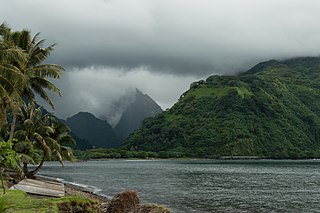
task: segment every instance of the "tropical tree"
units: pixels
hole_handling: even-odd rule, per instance
[[[20,141],[14,145],[16,151],[18,151],[20,159],[23,163],[25,172],[27,176],[32,176],[40,169],[43,164],[44,160],[50,160],[53,154],[61,163],[63,155],[72,158],[72,151],[64,144],[68,141],[72,141],[64,129],[60,126],[48,115],[42,116],[42,108],[34,108],[37,95],[43,99],[54,109],[54,105],[47,92],[51,91],[61,96],[61,92],[49,79],[56,79],[60,78],[62,67],[55,64],[48,64],[44,63],[47,58],[54,49],[55,44],[44,47],[45,39],[39,39],[39,32],[33,38],[28,30],[16,31],[14,32],[4,23],[0,25],[0,125],[1,139],[4,141],[11,140],[16,136]],[[39,166],[33,171],[28,171],[28,163],[37,163],[40,162]],[[17,121],[19,126],[18,131],[15,131]],[[8,133],[4,130],[10,126],[10,130]]]
[[[5,24],[1,24],[0,27],[0,130],[7,122],[7,110],[16,108],[14,103],[21,102],[21,98],[20,93],[18,90],[18,85],[23,79],[23,75],[14,64],[21,63],[26,60],[26,55],[21,48],[17,47],[12,40],[8,39],[10,36],[10,30]]]
[[[13,137],[16,120],[16,115],[21,104],[21,98],[30,103],[35,103],[35,93],[43,99],[54,109],[54,105],[46,90],[56,93],[61,96],[61,91],[47,78],[60,78],[62,69],[64,70],[61,66],[54,64],[44,64],[44,62],[54,49],[55,43],[47,47],[43,47],[45,41],[44,39],[38,40],[39,32],[32,38],[29,31],[25,30],[13,32],[12,33],[10,28],[3,23],[0,27],[1,42],[3,43],[3,57],[8,58],[4,62],[6,67],[11,69],[7,71],[10,75],[14,74],[14,78],[10,80],[14,82],[13,88],[15,88],[17,98],[11,99],[11,105],[12,118],[10,136],[11,140]],[[6,52],[15,52],[10,50],[20,50],[20,54],[9,54]],[[18,57],[20,55],[25,57]],[[16,77],[17,74],[20,78]],[[12,57],[16,55],[18,56]]]
[[[69,160],[73,160],[73,156],[71,148],[67,146],[75,143],[69,134],[69,128],[59,121],[59,120],[49,113],[43,115],[43,107],[35,107],[31,104],[23,106],[17,116],[17,130],[15,133],[15,138],[18,138],[20,142],[16,144],[15,149],[19,153],[23,163],[23,170],[26,176],[32,178],[40,169],[42,167],[45,160],[51,160],[53,157],[63,165],[63,157]],[[29,171],[28,166],[31,162],[32,164],[39,163],[35,170]]]
[[[44,122],[47,127],[51,128],[52,131],[49,132],[49,136],[44,138],[47,145],[50,148],[46,151],[50,151],[47,154],[45,151],[42,159],[40,163],[33,171],[29,172],[33,177],[42,167],[45,160],[50,160],[53,158],[59,161],[62,166],[63,166],[63,160],[65,159],[71,161],[75,159],[71,148],[70,145],[75,145],[75,142],[73,138],[69,135],[70,131],[69,127],[68,127],[54,116],[49,113],[43,116]]]

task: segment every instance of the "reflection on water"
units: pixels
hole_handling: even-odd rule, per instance
[[[159,203],[167,206],[174,212],[199,212],[203,213],[208,212],[320,212],[320,161],[296,161],[288,160],[284,161],[264,160],[239,161],[203,160],[167,160],[145,161],[111,160],[106,161],[95,161],[81,162],[74,164],[66,163],[64,168],[53,162],[47,162],[41,174],[61,178],[67,181],[90,185],[100,188],[100,193],[105,195],[112,196],[121,191],[131,189],[137,190],[143,202]]]

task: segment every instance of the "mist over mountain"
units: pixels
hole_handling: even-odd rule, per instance
[[[135,94],[132,101],[126,108],[121,117],[121,118],[117,124],[114,129],[116,133],[120,139],[124,139],[135,130],[136,130],[141,127],[142,123],[142,121],[146,118],[155,116],[163,111],[159,105],[151,98],[147,95],[142,93],[140,90],[136,89]]]
[[[142,122],[145,118],[152,117],[162,112],[161,107],[151,98],[147,95],[143,94],[139,89],[135,89],[135,91],[122,97],[117,101],[111,104],[113,113],[110,112],[104,116],[97,117],[91,113],[87,112],[80,112],[68,118],[65,122],[70,128],[73,136],[77,142],[76,148],[81,149],[86,149],[94,147],[116,147],[120,146],[122,140],[126,138],[130,134],[141,126]],[[110,121],[114,124],[112,125],[108,122]]]
[[[178,102],[170,109],[153,118],[144,120],[142,127],[127,139],[126,145],[129,149],[159,152],[163,151],[172,152],[174,156],[216,157],[223,156],[254,156],[280,158],[320,157],[320,58],[304,57],[281,61],[272,60],[260,63],[248,71],[237,76],[220,76],[214,75],[204,80],[192,83],[189,90],[182,94]]]

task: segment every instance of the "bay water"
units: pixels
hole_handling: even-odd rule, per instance
[[[182,213],[197,212],[201,213],[214,212],[320,212],[320,160],[314,160],[105,160],[103,161],[92,161],[72,163],[65,163],[64,168],[55,162],[46,162],[40,173],[42,175],[58,178],[69,183],[78,184],[99,194],[111,197],[124,190],[136,190],[139,194],[140,199],[145,203],[153,203],[165,205],[173,212]]]

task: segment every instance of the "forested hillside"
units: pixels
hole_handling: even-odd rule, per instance
[[[143,126],[126,140],[126,147],[131,150],[158,151],[170,151],[180,156],[209,157],[232,156],[252,156],[284,158],[320,157],[320,58],[297,58],[284,61],[270,61],[261,63],[246,72],[236,76],[211,76],[205,80],[192,83],[189,90],[185,92],[171,109],[162,113],[155,117],[144,120]]]

